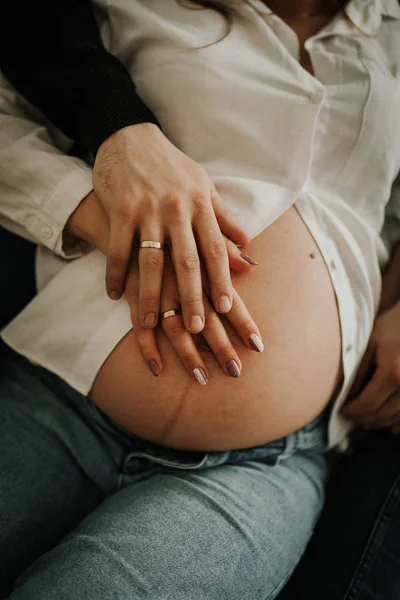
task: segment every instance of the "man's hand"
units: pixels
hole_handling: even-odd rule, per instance
[[[393,433],[400,433],[400,301],[398,301],[400,294],[400,245],[395,250],[390,264],[383,277],[381,301],[379,311],[379,316],[375,323],[367,349],[359,368],[350,396],[351,400],[343,407],[342,412],[345,417],[355,420],[367,428],[392,428]]]
[[[124,291],[134,237],[139,237],[141,241],[167,242],[169,247],[177,279],[185,327],[190,333],[199,333],[204,327],[205,319],[200,268],[199,251],[209,280],[213,305],[219,313],[228,313],[232,306],[233,295],[227,251],[222,234],[236,244],[244,245],[250,240],[245,232],[239,227],[219,196],[206,171],[172,144],[155,124],[140,124],[125,128],[115,133],[102,144],[97,154],[93,176],[94,188],[107,216],[110,228],[109,244],[107,254],[106,288],[110,298],[119,299]],[[154,327],[158,319],[163,268],[163,252],[156,249],[141,249],[139,255],[139,322],[142,327]]]

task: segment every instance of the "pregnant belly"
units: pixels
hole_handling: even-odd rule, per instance
[[[209,385],[203,387],[191,381],[161,330],[157,332],[158,343],[164,362],[163,372],[157,379],[152,376],[140,355],[132,331],[119,343],[100,369],[90,394],[92,401],[106,414],[128,430],[151,441],[178,449],[213,451],[248,447],[266,443],[295,431],[309,422],[324,409],[334,394],[342,378],[340,329],[336,299],[328,271],[314,239],[293,206],[248,245],[245,251],[257,259],[260,264],[247,274],[233,274],[233,283],[255,319],[262,333],[265,349],[261,355],[246,348],[227,323],[226,327],[244,365],[240,379],[231,379],[223,373],[211,354],[205,353],[204,358],[210,373]]]

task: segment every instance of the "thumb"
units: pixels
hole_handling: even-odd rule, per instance
[[[355,379],[349,393],[348,401],[356,397],[372,378],[376,367],[375,354],[376,356],[376,342],[371,339],[365,352],[357,371]]]
[[[238,245],[244,245],[250,242],[251,238],[249,236],[239,224],[233,214],[221,198],[214,187],[211,191],[211,198],[215,215],[222,233],[234,243]]]

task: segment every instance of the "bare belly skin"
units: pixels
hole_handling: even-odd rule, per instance
[[[322,412],[334,395],[342,379],[341,336],[336,299],[328,271],[316,244],[296,209],[292,207],[248,245],[244,250],[258,261],[259,265],[246,274],[233,274],[233,283],[260,328],[265,348],[262,355],[247,349],[227,324],[227,329],[242,361],[242,375],[238,380],[226,376],[210,353],[202,353],[211,379],[206,387],[191,381],[162,331],[158,331],[158,343],[165,367],[160,377],[154,378],[139,353],[132,330],[119,343],[100,369],[90,394],[92,401],[106,414],[128,430],[153,442],[178,449],[206,451],[233,449],[260,445],[289,434],[305,425]]]

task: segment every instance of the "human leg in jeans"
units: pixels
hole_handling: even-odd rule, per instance
[[[90,511],[97,505],[104,495],[105,490],[84,471],[77,453],[85,452],[84,443],[88,448],[88,453],[95,454],[95,448],[98,441],[83,419],[68,406],[60,403],[51,387],[34,375],[30,369],[22,368],[22,361],[11,361],[8,351],[2,354],[0,364],[0,591],[0,598],[4,598],[16,577],[36,558],[52,547]],[[103,455],[103,460],[107,460],[107,455]]]
[[[44,476],[36,486],[41,464],[36,466],[35,477],[21,477],[18,491],[10,493],[4,483],[2,505],[11,506],[0,545],[6,555],[5,543],[13,545],[15,557],[25,536],[31,537],[48,523],[61,534],[89,513],[60,543],[56,536],[42,551],[54,546],[21,575],[9,597],[13,600],[90,599],[193,599],[262,600],[274,598],[292,571],[306,544],[323,503],[326,468],[323,454],[326,437],[326,420],[320,419],[292,435],[261,447],[228,452],[199,453],[169,450],[124,433],[100,413],[86,400],[54,376],[10,354],[5,361],[5,390],[19,405],[17,414],[25,412],[39,429],[34,436],[41,435],[54,470],[47,472],[46,456],[42,456]],[[20,422],[16,416],[8,424],[14,449],[8,458],[13,473],[21,469],[20,460],[11,465],[13,455],[19,455]],[[35,502],[43,502],[43,495],[46,499],[46,508],[36,512],[36,526],[30,534],[19,516],[20,511],[29,516],[28,504],[35,515]],[[69,486],[59,491],[61,476],[70,480],[72,489],[63,507],[62,498]],[[73,519],[65,523],[65,513],[76,511]],[[89,491],[91,506],[81,504]],[[29,502],[14,504],[22,496],[29,497]],[[50,512],[52,500],[58,504],[58,511]],[[13,521],[21,524],[18,538]],[[21,428],[29,433],[29,422],[24,422]],[[108,497],[99,504],[99,496],[103,493]],[[36,409],[35,396],[43,409]]]
[[[376,600],[381,598],[385,600],[397,600],[400,596],[400,438],[392,435],[389,431],[369,433],[352,454],[344,458],[335,470],[327,487],[327,497],[324,509],[305,553],[288,584],[280,595],[278,600]]]

